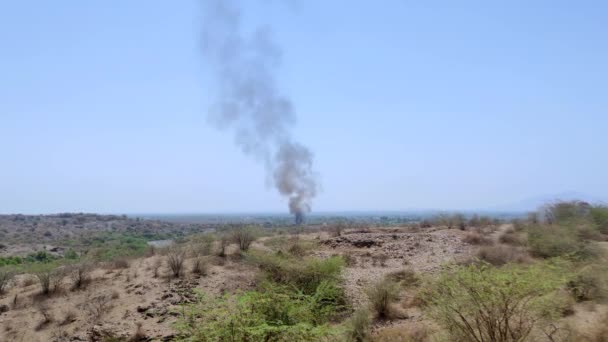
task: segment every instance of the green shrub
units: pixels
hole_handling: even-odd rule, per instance
[[[582,252],[585,248],[584,243],[580,240],[576,231],[572,226],[560,225],[537,225],[529,228],[528,237],[529,246],[532,253],[537,256],[547,258],[571,255],[576,255]]]
[[[340,331],[329,326],[327,322],[335,312],[332,305],[319,305],[327,295],[330,285],[321,285],[319,289],[323,294],[317,293],[310,295],[294,292],[290,287],[266,283],[260,291],[251,291],[240,294],[213,299],[200,295],[198,301],[185,307],[183,316],[178,322],[176,327],[180,333],[178,340],[187,341],[309,341],[318,340],[324,337],[337,335]]]
[[[562,275],[566,265],[562,263],[545,263],[524,267],[512,264],[501,268],[495,268],[488,265],[471,265],[457,268],[453,271],[445,271],[436,282],[426,289],[423,296],[431,316],[450,333],[454,340],[489,341],[524,341],[536,324],[540,325],[540,321],[551,321],[559,316],[563,308],[557,299],[556,290],[567,281]]]
[[[579,270],[573,278],[568,282],[567,287],[576,301],[585,301],[592,300],[601,301],[608,298],[608,267],[602,264],[598,264],[596,265],[588,265]]]
[[[581,201],[560,201],[546,206],[544,212],[544,217],[548,223],[564,223],[587,219],[589,216],[591,207],[588,203]]]
[[[344,261],[341,257],[331,257],[326,259],[308,258],[299,259],[282,253],[251,253],[247,255],[247,259],[260,267],[268,279],[278,283],[293,286],[306,294],[314,293],[322,281],[335,282],[339,280]]]
[[[590,209],[590,213],[593,221],[596,226],[600,232],[604,234],[608,234],[608,207],[604,206],[598,206]]]

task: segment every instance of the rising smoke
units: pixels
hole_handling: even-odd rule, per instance
[[[204,0],[203,33],[203,51],[206,64],[210,65],[217,79],[218,97],[211,109],[209,116],[212,122],[220,128],[232,130],[235,134],[236,142],[244,153],[251,155],[264,164],[269,177],[280,194],[288,198],[290,213],[295,215],[296,223],[301,224],[305,215],[311,208],[311,201],[316,194],[317,186],[312,167],[313,161],[312,153],[304,146],[294,141],[291,136],[290,129],[295,122],[293,103],[277,89],[275,74],[281,59],[281,49],[273,42],[270,29],[263,27],[256,28],[249,34],[245,34],[241,26],[241,12],[238,5],[238,0]]]

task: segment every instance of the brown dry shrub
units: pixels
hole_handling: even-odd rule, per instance
[[[463,242],[474,245],[489,245],[493,244],[492,240],[484,236],[478,232],[468,232],[462,239]]]
[[[114,299],[114,295],[111,293],[104,293],[88,299],[84,302],[82,306],[85,311],[90,315],[93,322],[97,322],[106,314],[113,308],[112,301]]]
[[[36,284],[37,280],[34,276],[28,275],[26,275],[22,278],[21,283],[21,287],[28,287],[32,285]]]
[[[412,269],[403,269],[403,270],[392,272],[387,275],[387,278],[395,282],[399,283],[402,287],[406,288],[418,286],[420,283],[420,279]]]
[[[91,279],[90,274],[95,266],[92,263],[85,261],[77,264],[71,265],[69,272],[71,278],[73,282],[73,289],[82,289],[86,287],[90,283]]]
[[[234,243],[235,243],[239,246],[239,250],[244,252],[248,250],[250,246],[256,239],[255,233],[252,228],[244,228],[240,229],[236,229],[231,232],[231,236]]]
[[[306,251],[305,249],[300,242],[296,240],[290,245],[288,249],[288,253],[294,256],[298,257],[302,257],[306,255]]]
[[[503,245],[498,245],[494,246],[486,246],[479,249],[477,256],[479,259],[495,266],[500,266],[504,265],[508,263],[524,263],[529,261],[530,259],[527,253],[523,250],[511,246]]]
[[[355,342],[362,342],[369,341],[370,336],[371,332],[371,323],[370,312],[365,308],[356,310],[347,322],[346,327],[347,340]]]
[[[192,267],[192,273],[198,275],[202,276],[206,276],[208,272],[208,262],[204,259],[199,257],[194,259]]]
[[[110,267],[112,269],[126,269],[130,267],[130,265],[129,261],[125,258],[119,258],[111,262]]]
[[[173,247],[168,251],[167,256],[167,265],[171,271],[171,275],[175,278],[179,278],[183,275],[185,256],[185,252],[181,248],[177,247]]]
[[[506,231],[499,237],[499,241],[502,243],[511,245],[516,246],[522,246],[526,245],[526,240],[522,235],[522,234],[517,233],[514,229],[510,229]]]
[[[379,253],[381,254],[376,254],[372,255],[372,265],[375,266],[379,264],[381,266],[386,266],[386,261],[388,261],[389,257],[389,256],[383,253]]]
[[[373,310],[379,318],[390,318],[394,316],[395,312],[394,313],[393,303],[398,299],[399,293],[399,285],[387,278],[372,285],[366,292]]]
[[[154,261],[151,268],[153,272],[153,277],[156,278],[159,276],[159,270],[162,265],[162,260],[159,258],[158,258],[154,260]]]

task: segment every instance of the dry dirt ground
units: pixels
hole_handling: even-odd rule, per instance
[[[171,326],[179,314],[178,309],[180,303],[187,303],[194,299],[192,290],[196,288],[213,295],[249,288],[253,285],[255,272],[237,262],[228,261],[222,266],[209,264],[207,276],[194,277],[189,271],[191,264],[186,264],[187,275],[181,279],[169,279],[163,266],[159,271],[160,276],[154,278],[154,265],[158,262],[159,256],[133,260],[128,268],[114,269],[98,269],[93,272],[90,284],[85,290],[69,290],[69,281],[65,282],[62,290],[47,298],[40,295],[40,287],[28,274],[17,277],[15,284],[6,294],[0,297],[0,306],[5,305],[10,310],[0,315],[0,341],[44,342],[49,341],[97,341],[108,335],[128,338],[134,335],[140,323],[141,330],[146,336],[155,340],[169,340],[175,332]],[[50,321],[46,322],[42,310],[47,310]]]

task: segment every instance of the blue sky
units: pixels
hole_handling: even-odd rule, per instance
[[[313,203],[313,210],[403,210],[416,208],[467,209],[490,208],[541,195],[574,191],[605,199],[608,194],[608,83],[607,4],[601,1],[343,1],[269,1],[241,1],[246,27],[269,24],[284,55],[277,79],[283,92],[293,100],[298,118],[292,134],[312,149],[323,189]],[[199,1],[66,1],[2,1],[0,10],[0,212],[47,213],[69,211],[106,212],[227,212],[286,211],[285,201],[267,183],[263,167],[240,152],[231,133],[216,130],[206,119],[214,84],[200,49],[201,10]]]

